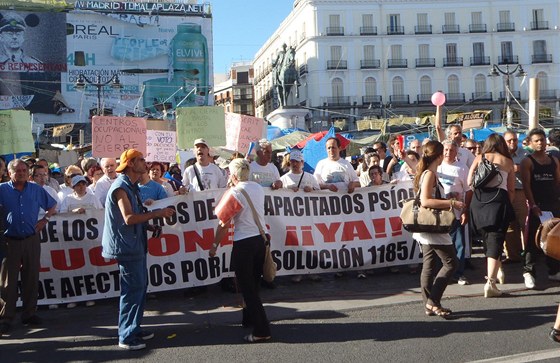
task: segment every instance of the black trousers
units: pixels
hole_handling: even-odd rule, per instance
[[[262,236],[258,235],[234,242],[232,252],[232,264],[237,280],[238,285],[240,289],[246,305],[244,312],[244,323],[253,327],[253,336],[262,337],[270,336],[270,325],[260,298],[259,291],[262,274],[265,251],[265,246]]]

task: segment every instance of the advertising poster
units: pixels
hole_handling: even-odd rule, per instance
[[[205,16],[203,5],[191,6],[157,7],[164,4],[86,1],[74,4],[78,10],[69,12],[66,19],[67,71],[62,74],[62,86],[61,95],[67,102],[69,107],[75,109],[75,115],[63,114],[59,116],[41,115],[35,120],[42,123],[87,123],[99,108],[106,115],[158,118],[173,112],[176,107],[202,106],[214,103],[209,94],[212,77],[212,18]],[[82,90],[75,89],[75,84],[81,75],[86,79],[86,87]],[[110,86],[117,75],[122,88],[116,89]]]
[[[21,12],[2,10],[0,14],[0,79],[0,109],[24,109],[34,113],[50,114],[54,116],[62,110],[64,100],[60,98],[61,80],[61,72],[66,72],[66,14],[50,12]]]

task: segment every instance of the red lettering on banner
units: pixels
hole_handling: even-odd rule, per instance
[[[323,236],[324,243],[325,242],[338,242],[336,241],[336,237],[335,235],[339,228],[341,224],[341,223],[337,222],[330,225],[325,225],[327,224],[321,223],[315,224],[316,227]]]
[[[158,257],[174,255],[180,251],[180,242],[178,236],[171,234],[163,234],[158,238],[150,238],[148,241],[148,248],[150,255]]]
[[[392,231],[392,236],[398,236],[402,235],[402,220],[398,216],[396,217],[390,217],[389,220]]]
[[[387,238],[385,218],[381,218],[379,219],[373,219],[372,221],[375,231],[375,238]]]
[[[360,240],[371,240],[372,238],[369,232],[367,227],[363,221],[352,221],[348,222],[345,222],[343,227],[342,236],[342,241],[351,241],[356,239],[356,236]]]
[[[301,228],[302,232],[302,236],[303,246],[314,246],[314,241],[313,237],[312,228],[311,226],[302,226]]]
[[[85,261],[84,252],[82,248],[75,248],[69,249],[67,251],[69,255],[69,261],[67,261],[65,250],[55,250],[51,251],[51,255],[52,265],[56,270],[75,270],[81,268],[85,266]]]
[[[286,226],[286,231],[285,246],[299,246],[299,242],[297,234],[297,227],[295,226]]]
[[[185,244],[185,252],[189,253],[190,252],[195,252],[198,244],[204,250],[210,250],[214,239],[215,234],[214,233],[214,229],[205,229],[202,231],[203,235],[201,236],[195,231],[186,231],[183,233]]]
[[[93,266],[97,266],[99,267],[112,265],[117,263],[117,261],[113,259],[107,259],[103,257],[101,253],[102,251],[102,246],[98,246],[89,250],[88,255],[89,253],[89,258]]]

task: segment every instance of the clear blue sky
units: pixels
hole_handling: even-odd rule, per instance
[[[289,14],[293,7],[294,0],[210,0],[213,16],[213,27],[214,73],[227,73],[232,62],[243,60],[252,60],[259,49]]]

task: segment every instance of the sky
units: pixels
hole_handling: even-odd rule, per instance
[[[209,0],[212,8],[213,18],[213,49],[214,73],[226,74],[233,62],[252,60],[259,49],[274,32],[289,14],[293,7],[294,0]]]

